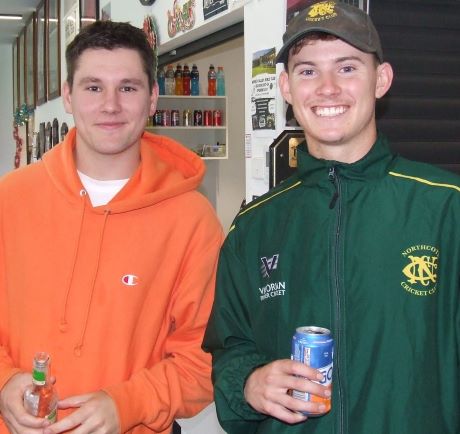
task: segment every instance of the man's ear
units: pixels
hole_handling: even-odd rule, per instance
[[[391,86],[393,78],[393,69],[389,63],[386,62],[381,64],[377,67],[377,77],[375,94],[376,98],[380,98],[384,96],[387,92]]]
[[[62,95],[64,107],[66,112],[70,114],[72,114],[72,108],[71,99],[72,101],[71,91],[69,83],[65,81],[62,86]]]
[[[292,97],[290,92],[289,79],[288,73],[284,70],[280,73],[279,78],[279,85],[281,93],[283,97],[288,103],[292,105]]]
[[[156,110],[159,92],[159,88],[157,83],[155,81],[155,84],[153,85],[150,97],[150,102],[149,115],[152,116],[154,115]]]

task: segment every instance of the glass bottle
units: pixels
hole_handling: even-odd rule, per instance
[[[215,96],[216,94],[216,72],[214,67],[211,63],[208,73],[208,95],[211,96]]]
[[[191,72],[191,95],[195,95],[193,96],[199,95],[199,72],[198,68],[196,64],[193,64]]]
[[[175,93],[175,79],[173,65],[170,63],[167,67],[165,74],[165,89],[166,95],[174,95]]]
[[[191,93],[191,73],[188,64],[184,64],[182,77],[183,81],[183,95],[190,95]]]
[[[35,356],[33,360],[32,385],[27,388],[24,393],[24,406],[27,411],[34,416],[47,419],[54,423],[57,418],[57,411],[58,397],[55,389],[53,385],[49,383],[49,377],[50,357],[48,353],[44,352],[38,352]]]
[[[224,96],[225,94],[225,80],[224,71],[222,66],[218,66],[217,77],[217,95],[220,96]]]
[[[177,64],[175,74],[174,76],[175,80],[175,95],[183,95],[183,79],[182,68],[181,64]]]
[[[165,95],[165,72],[163,67],[162,67],[158,69],[157,76],[157,81],[159,89],[159,95]]]

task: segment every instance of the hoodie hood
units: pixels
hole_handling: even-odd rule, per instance
[[[159,202],[196,189],[200,185],[205,173],[205,165],[200,157],[179,143],[167,137],[144,132],[140,146],[141,162],[129,181],[107,205],[94,208],[96,212],[104,212],[108,210],[112,213],[120,213],[149,206]],[[65,197],[69,202],[81,202],[81,196],[85,194],[83,186],[77,173],[74,156],[74,151],[76,144],[76,129],[72,128],[66,136],[65,140],[44,155],[43,162],[46,170],[55,186]]]

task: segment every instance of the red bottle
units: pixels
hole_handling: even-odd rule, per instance
[[[216,78],[217,78],[215,69],[213,65],[214,64],[211,64],[208,73],[208,95],[211,96],[215,96],[216,94]]]
[[[175,94],[178,95],[183,95],[183,77],[182,68],[181,64],[177,64],[175,72]]]
[[[183,95],[190,95],[191,93],[191,75],[189,67],[187,64],[184,64],[183,73],[182,75],[183,79]]]

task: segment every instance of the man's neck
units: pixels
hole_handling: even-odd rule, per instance
[[[358,139],[352,143],[321,143],[314,140],[310,140],[306,137],[308,152],[316,158],[331,161],[335,161],[350,164],[360,160],[366,155],[367,155],[377,139],[377,133],[375,136],[369,137],[359,143]]]
[[[127,155],[122,154],[110,155],[93,155],[89,158],[86,156],[79,154],[77,148],[74,150],[76,166],[77,170],[94,179],[99,180],[118,180],[130,178],[137,169],[140,162],[140,156],[138,153],[136,159],[133,154],[132,158],[127,158]]]

